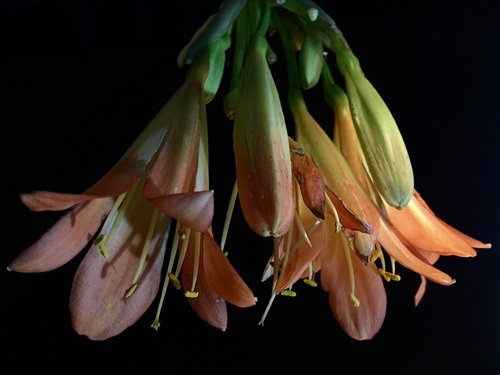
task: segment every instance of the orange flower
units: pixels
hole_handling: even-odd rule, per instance
[[[334,110],[335,118],[335,142],[339,146],[361,184],[370,195],[378,208],[381,226],[378,241],[379,248],[372,261],[382,256],[382,248],[395,260],[404,266],[420,274],[423,282],[416,296],[416,304],[420,301],[425,289],[425,278],[444,285],[450,285],[455,282],[450,276],[437,269],[433,266],[438,259],[440,255],[453,255],[463,257],[476,256],[475,248],[488,248],[492,245],[483,243],[464,234],[443,221],[434,214],[415,190],[406,207],[401,209],[394,208],[389,204],[376,192],[362,152],[360,143],[356,133],[346,96],[339,87],[335,86],[331,91],[330,102]],[[385,262],[380,258],[382,262],[381,274],[387,279],[392,278],[397,278],[394,272],[388,273],[385,268]]]
[[[297,96],[290,99],[291,107],[297,134],[297,141],[311,157],[323,176],[328,197],[333,203],[331,211],[337,211],[341,227],[354,242],[355,249],[362,260],[366,261],[370,256],[374,247],[374,243],[378,237],[379,223],[377,210],[368,196],[355,177],[345,159],[337,147],[311,115],[308,110],[302,97]]]

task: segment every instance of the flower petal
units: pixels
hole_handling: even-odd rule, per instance
[[[43,272],[55,269],[66,263],[79,253],[88,243],[92,238],[102,223],[113,204],[113,199],[109,198],[102,198],[89,201],[80,204],[60,218],[40,239],[17,256],[7,268],[19,272]]]
[[[291,163],[287,129],[279,96],[266,56],[268,45],[263,37],[253,39],[242,71],[234,120],[233,139],[239,200],[246,222],[258,235],[280,237],[293,225],[295,210]]]
[[[331,219],[327,218],[329,229],[328,243],[321,252],[321,284],[323,289],[329,293],[329,300],[332,311],[339,324],[348,335],[357,340],[368,340],[373,338],[380,329],[385,318],[387,302],[386,294],[382,279],[373,263],[365,264],[348,249],[347,254],[351,259],[355,280],[355,294],[360,303],[356,308],[353,304],[350,295],[352,291],[346,256],[340,234],[336,234],[332,225]]]
[[[201,127],[206,123],[205,106],[203,95],[203,84],[193,79],[187,79],[171,99],[168,107],[166,131],[163,141],[151,165],[150,172],[143,191],[145,197],[151,198],[189,192],[194,190],[197,167]]]
[[[379,237],[380,243],[390,256],[396,259],[399,263],[408,268],[437,283],[444,285],[452,285],[455,281],[451,277],[419,258],[408,248],[408,244],[402,242],[402,240],[394,233],[385,220],[381,220],[381,225]]]
[[[300,201],[298,205],[301,209],[301,213],[300,217],[303,225],[307,232],[308,238],[312,246],[303,240],[297,230],[294,231],[294,239],[292,242],[292,249],[281,272],[280,273],[276,289],[279,292],[292,286],[298,280],[304,276],[310,265],[324,247],[326,242],[327,230],[326,225],[315,217],[305,206],[304,202]],[[299,240],[303,243],[297,249],[293,249]]]
[[[148,199],[152,204],[169,216],[175,218],[189,228],[202,232],[208,229],[212,222],[214,206],[213,190],[190,193],[169,195],[161,197]]]
[[[483,249],[490,249],[492,245],[489,243],[485,243],[467,235],[445,222],[441,219],[439,217],[435,216],[437,220],[438,220],[446,227],[456,235],[458,236],[470,246],[474,248]],[[429,213],[435,215],[433,212],[418,192],[415,189],[413,198],[417,200],[423,207],[429,211]]]
[[[418,290],[415,294],[414,298],[414,302],[415,306],[418,306],[423,298],[424,295],[426,291],[427,281],[427,280],[424,276],[420,275],[421,279]],[[431,264],[435,264],[439,258],[441,256],[438,254],[429,252],[425,252],[419,251],[424,258]]]
[[[379,223],[379,215],[375,206],[352,172],[347,162],[337,147],[309,112],[302,97],[293,101],[292,111],[297,131],[297,141],[311,157],[321,172],[327,189],[341,220],[342,225],[355,230],[359,228],[372,228],[369,232],[373,243],[377,239]]]
[[[407,206],[403,209],[396,209],[388,205],[387,208],[388,215],[395,228],[415,247],[423,250],[430,251],[445,255],[452,255],[466,257],[475,256],[476,252],[470,245],[454,232],[449,230],[437,217],[416,199],[412,197]]]
[[[325,190],[323,178],[320,172],[311,159],[299,145],[295,141],[289,138],[292,167],[292,171],[294,176],[300,187],[301,195],[307,207],[319,218],[324,219],[325,209]]]
[[[207,280],[210,285],[218,295],[228,302],[239,307],[247,307],[255,305],[256,299],[254,295],[250,289],[233,267],[223,252],[210,234],[205,231],[202,241],[203,267]]]
[[[80,334],[88,336],[91,340],[104,340],[119,334],[139,319],[151,304],[158,291],[170,219],[161,214],[156,224],[154,235],[148,247],[148,252],[142,272],[137,282],[137,287],[134,293],[128,298],[124,298],[127,289],[132,286],[133,281],[145,243],[146,236],[150,223],[147,219],[151,217],[153,208],[142,199],[134,199],[131,203],[124,218],[113,237],[108,240],[107,247],[110,256],[106,261],[95,246],[90,249],[77,270],[73,283],[70,299],[70,306],[73,328]]]
[[[203,266],[198,269],[197,280],[194,291],[198,292],[197,298],[188,298],[188,301],[193,309],[200,318],[210,325],[223,331],[226,331],[228,319],[226,302],[213,288],[207,278],[204,267]],[[185,291],[190,291],[191,284],[194,276],[194,247],[190,244],[186,253],[182,268],[181,274],[182,286]]]

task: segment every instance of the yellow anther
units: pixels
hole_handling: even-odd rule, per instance
[[[296,295],[297,295],[295,291],[290,290],[286,289],[288,290],[284,290],[280,292],[280,295],[290,297],[296,297]]]
[[[151,324],[151,327],[156,330],[158,330],[160,326],[160,321],[156,320]]]
[[[352,293],[350,293],[350,298],[352,303],[354,307],[358,307],[360,306],[360,302],[358,298]]]
[[[303,282],[308,285],[313,287],[317,287],[317,284],[314,280],[306,278],[307,279],[303,279]]]
[[[188,298],[197,298],[199,294],[197,291],[185,291],[184,295]]]
[[[387,274],[388,274],[384,269],[380,268],[378,270],[380,275],[384,278],[384,280],[388,282],[392,280],[391,279]]]
[[[369,263],[373,263],[382,256],[382,252],[380,248],[376,246],[374,251],[369,259]]]
[[[127,289],[124,295],[124,298],[127,299],[133,295],[138,286],[138,284],[136,283],[134,283]]]
[[[180,290],[181,288],[181,284],[178,278],[171,272],[167,274],[169,279],[177,290]]]
[[[109,258],[109,253],[107,249],[106,242],[107,238],[106,235],[102,234],[100,234],[95,240],[93,244],[93,245],[98,247],[99,251],[104,258],[107,259]]]
[[[393,281],[399,281],[401,280],[401,276],[393,273],[387,272],[386,271],[386,276],[390,278]]]

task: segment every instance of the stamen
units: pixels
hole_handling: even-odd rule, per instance
[[[107,242],[111,240],[120,224],[131,201],[137,189],[138,183],[131,190],[118,196],[113,205],[102,227],[101,233],[93,243],[98,247],[100,253],[105,259],[109,259],[109,253],[107,247]]]
[[[102,227],[104,232],[109,226],[111,221],[114,220],[116,213],[124,199],[127,193],[123,193],[117,197],[110,211],[107,216],[105,221]],[[107,260],[109,257],[109,253],[106,244],[108,236],[102,233],[94,240],[93,245],[98,247],[99,251],[103,257]]]
[[[378,269],[379,273],[385,281],[390,282],[391,280],[391,279],[388,275],[388,271],[387,273],[384,269],[380,268]]]
[[[183,242],[182,243],[181,251],[180,251],[175,274],[174,273],[176,279],[177,278],[178,279],[182,266],[186,253],[191,233],[191,229],[189,228],[185,228],[185,230],[180,236]]]
[[[360,306],[360,302],[358,298],[352,293],[350,293],[350,298],[352,303],[354,307],[358,307]]]
[[[305,233],[306,235],[307,240],[311,234],[318,228],[321,222],[320,220],[316,220],[308,229]],[[296,241],[293,247],[291,248],[290,253],[292,253],[298,249],[304,242],[306,237],[302,236],[301,237],[297,242]],[[308,243],[312,246],[312,244],[308,239]]]
[[[137,289],[138,285],[137,283],[133,283],[126,291],[123,298],[128,299],[135,291]]]
[[[197,231],[195,233],[195,250],[193,266],[193,275],[190,293],[192,294],[196,293],[197,297],[198,293],[194,291],[196,284],[198,275],[201,247],[201,233]]]
[[[340,232],[342,228],[342,224],[340,223],[340,219],[338,215],[338,213],[333,203],[327,193],[325,193],[326,202],[332,213],[335,219],[335,232],[338,233]]]
[[[258,325],[264,326],[264,322],[268,314],[273,303],[275,299],[276,295],[275,293],[272,293],[271,297],[261,318],[259,322],[258,321]]]
[[[278,281],[278,268],[281,266],[277,260],[279,259],[279,248],[277,239],[275,238],[273,241],[273,257],[274,261],[272,265],[274,269],[273,275],[272,286],[272,294],[267,306],[258,324],[263,326],[266,318],[275,299],[276,295],[276,288]]]
[[[199,294],[197,291],[185,291],[184,294],[187,298],[197,298]]]
[[[132,284],[125,293],[124,298],[129,298],[135,291],[138,285],[138,281],[141,274],[144,268],[146,258],[150,248],[157,222],[158,216],[158,209],[153,209],[153,210],[147,233],[137,268],[133,279]]]
[[[286,289],[282,291],[281,290],[280,295],[285,296],[292,297],[296,297],[296,292],[289,289]]]
[[[100,234],[95,240],[93,244],[93,245],[98,247],[99,251],[103,257],[107,260],[109,257],[109,253],[106,244],[107,237],[103,234]]]
[[[351,257],[350,251],[350,245],[348,240],[343,232],[339,232],[343,244],[342,248],[343,248],[346,259],[348,271],[349,279],[351,286],[351,290],[350,297],[352,304],[353,302],[354,307],[359,307],[360,303],[355,294],[355,283],[354,270]]]
[[[369,259],[369,263],[373,263],[378,259],[383,256],[383,252],[382,251],[379,243],[375,243],[375,248],[370,258]]]
[[[173,275],[171,271],[174,263],[178,245],[179,237],[178,231],[179,227],[179,222],[177,222],[173,241],[171,248],[170,256],[166,271],[167,275],[165,278],[162,288],[160,299],[154,321],[150,326],[156,330],[160,327],[160,323],[159,319],[164,301],[169,282],[171,281],[176,289],[180,289],[181,286],[179,280]],[[173,281],[172,276],[174,279]]]
[[[172,283],[177,290],[180,290],[181,288],[181,283],[179,279],[173,273],[169,272],[167,276],[168,276],[168,278]]]
[[[308,269],[308,278],[303,279],[303,282],[308,285],[313,287],[317,287],[317,284],[314,279],[315,275],[314,271],[313,262],[309,262]]]
[[[232,193],[230,199],[224,225],[223,230],[220,246],[223,251],[225,249],[224,248],[228,233],[228,231],[234,208],[238,192],[237,182],[235,182]],[[227,251],[225,254],[227,255]]]
[[[295,224],[297,225],[299,232],[301,236],[307,243],[310,247],[312,247],[312,243],[311,243],[306,231],[300,218],[297,211],[295,213]]]
[[[307,279],[303,279],[303,282],[308,285],[313,287],[317,287],[317,283],[312,279],[306,278]]]
[[[114,220],[110,230],[108,233],[108,239],[111,239],[114,235],[124,217],[127,210],[137,190],[138,184],[137,184],[127,193],[122,194],[124,196],[121,201],[117,208],[116,216]],[[120,196],[117,201],[119,200]]]
[[[395,274],[396,262],[395,258],[391,257],[390,256],[391,261],[391,265],[392,273]]]

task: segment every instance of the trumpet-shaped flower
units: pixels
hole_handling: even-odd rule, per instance
[[[353,174],[348,164],[336,146],[308,111],[303,98],[296,97],[291,99],[291,107],[297,133],[297,141],[311,157],[321,172],[328,192],[328,196],[333,203],[332,209],[338,213],[340,223],[348,235],[354,242],[357,253],[365,262],[370,256],[374,248],[374,243],[378,236],[379,221],[377,211],[370,199]]]
[[[426,279],[445,285],[450,285],[455,282],[450,276],[435,268],[434,265],[440,255],[453,255],[463,257],[476,256],[475,248],[487,248],[491,246],[466,235],[444,222],[434,214],[415,190],[406,206],[401,209],[395,208],[379,196],[376,189],[359,141],[346,96],[339,87],[330,87],[330,103],[334,111],[335,119],[335,142],[340,148],[360,182],[370,194],[379,211],[381,225],[378,240],[379,248],[372,261],[382,256],[382,247],[395,260],[404,266],[420,274],[423,281],[415,299],[419,302],[424,292]],[[381,274],[387,279],[394,276],[394,272],[388,274],[383,260]]]
[[[234,119],[233,139],[239,200],[247,223],[258,235],[280,237],[292,226],[295,209],[293,195],[292,173],[287,131],[282,108],[276,87],[266,59],[267,43],[262,36],[256,36],[249,47],[248,54],[241,76]]]
[[[114,167],[100,180],[83,194],[68,194],[40,191],[22,195],[21,199],[32,210],[61,210],[75,206],[34,244],[14,259],[8,268],[20,272],[38,272],[51,270],[64,264],[81,251],[100,228],[100,232],[82,261],[75,275],[71,292],[70,305],[73,327],[77,332],[95,340],[102,340],[117,335],[139,319],[157,295],[171,218],[203,238],[194,258],[198,264],[200,254],[203,258],[202,269],[210,282],[211,294],[200,302],[200,317],[206,320],[204,311],[215,304],[224,305],[223,297],[240,306],[249,306],[255,303],[252,293],[224,256],[209,239],[213,214],[213,191],[208,190],[208,151],[205,106],[203,86],[204,66],[191,69],[183,84]],[[170,269],[178,249],[174,247],[170,259]],[[219,280],[230,281],[234,291]],[[223,321],[216,326],[226,328]],[[195,282],[190,287],[194,294]],[[191,298],[197,295],[187,293]]]

